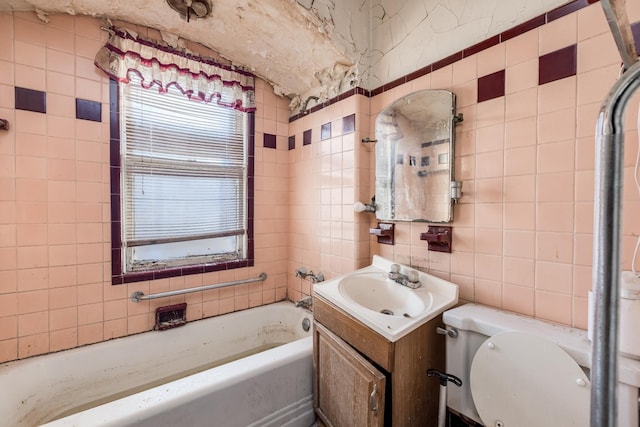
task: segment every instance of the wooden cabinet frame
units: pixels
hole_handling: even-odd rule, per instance
[[[341,371],[342,378],[337,380],[347,384],[345,378],[350,375],[350,381],[364,381],[365,373],[369,368],[356,367],[356,361],[364,361],[386,377],[387,391],[385,398],[387,417],[386,425],[395,427],[412,426],[420,427],[437,424],[439,383],[436,379],[427,377],[426,372],[428,368],[445,369],[445,337],[436,333],[436,327],[443,326],[440,315],[395,342],[390,342],[359,321],[316,294],[314,298],[314,405],[321,420],[328,426],[350,425],[337,423],[329,417],[330,413],[339,413],[340,410],[329,410],[325,404],[337,405],[343,402],[351,406],[349,399],[357,398],[350,395],[350,389],[339,390],[341,398],[323,402],[322,384],[330,384],[333,380],[323,377],[322,356],[318,350],[324,348],[336,353],[336,362],[340,357],[357,371],[347,374]],[[384,425],[368,423],[365,419],[355,425]],[[361,401],[362,397],[357,397],[359,406],[365,404]],[[381,422],[379,416],[375,422]]]

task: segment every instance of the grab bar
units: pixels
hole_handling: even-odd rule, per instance
[[[172,291],[162,292],[154,294],[146,295],[141,291],[136,291],[131,294],[131,300],[135,302],[179,295],[202,291],[222,288],[242,284],[257,282],[266,280],[267,274],[263,272],[258,277],[234,281],[227,282],[211,285],[182,289]]]

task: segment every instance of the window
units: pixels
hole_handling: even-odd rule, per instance
[[[250,135],[248,131],[252,114],[224,106],[229,100],[205,102],[190,99],[174,85],[168,85],[165,93],[160,93],[155,85],[147,90],[136,73],[129,73],[130,84],[119,84],[120,108],[120,234],[120,269],[122,275],[156,271],[176,270],[176,276],[191,266],[208,266],[204,271],[252,264],[249,180],[251,169],[249,162]]]

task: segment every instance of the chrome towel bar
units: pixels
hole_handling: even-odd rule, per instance
[[[140,291],[133,292],[131,295],[131,300],[135,302],[179,295],[202,291],[222,288],[242,284],[257,282],[266,280],[267,274],[263,272],[258,277],[241,280],[226,282],[217,284],[176,290],[147,295]]]

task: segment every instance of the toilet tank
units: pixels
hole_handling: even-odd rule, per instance
[[[552,341],[560,346],[584,368],[589,364],[590,354],[590,344],[585,331],[553,324],[523,316],[476,304],[468,304],[446,311],[443,315],[443,320],[447,328],[456,330],[458,335],[454,338],[448,335],[446,341],[446,372],[461,378],[463,384],[461,388],[450,384],[447,389],[447,404],[450,409],[475,421],[482,423],[474,405],[469,384],[471,365],[476,352],[487,338],[499,333],[509,331],[517,331],[538,334]]]
[[[462,388],[451,384],[447,388],[447,407],[481,424],[480,418],[474,405],[469,384],[471,365],[476,352],[487,338],[501,332],[514,331],[529,333],[543,337],[559,346],[573,358],[585,371],[589,376],[591,353],[591,344],[587,337],[587,331],[555,324],[477,304],[466,304],[444,312],[443,321],[447,329],[456,331],[458,337],[446,336],[446,372],[457,376],[463,381]],[[620,426],[638,426],[638,391],[640,387],[640,361],[619,356],[618,418]]]

